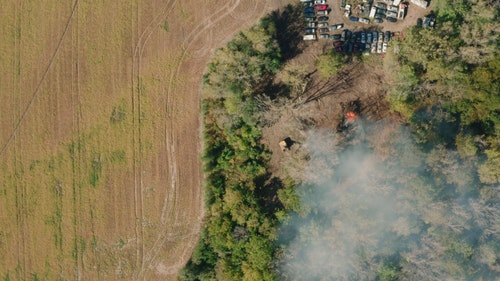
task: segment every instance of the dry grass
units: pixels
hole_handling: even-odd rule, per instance
[[[177,0],[125,1],[21,1],[7,0],[0,9],[0,60],[3,66],[0,70],[0,230],[0,279],[21,280],[113,280],[117,279],[140,280],[174,279],[178,270],[188,258],[198,236],[202,215],[202,207],[199,130],[199,90],[202,72],[214,48],[222,45],[237,31],[250,25],[269,8],[264,1]]]

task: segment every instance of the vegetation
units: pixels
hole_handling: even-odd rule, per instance
[[[292,56],[283,54],[283,45],[276,34],[276,22],[266,18],[258,25],[237,35],[225,48],[218,50],[204,77],[205,166],[207,211],[206,226],[190,261],[181,273],[181,280],[342,280],[493,280],[499,273],[500,263],[498,187],[500,183],[500,100],[499,7],[495,2],[486,0],[466,1],[438,0],[435,4],[437,23],[436,29],[414,27],[405,33],[405,40],[394,43],[383,62],[391,80],[387,98],[392,109],[403,116],[408,126],[391,130],[376,124],[365,124],[366,140],[349,144],[330,141],[336,136],[328,134],[313,135],[314,142],[322,146],[319,153],[313,149],[302,160],[316,176],[308,178],[300,175],[280,180],[267,173],[267,163],[271,155],[260,142],[264,121],[257,106],[264,95],[267,103],[272,103],[273,79],[278,72],[289,93],[304,94],[312,75],[299,66],[289,65],[280,70],[283,60]],[[316,66],[320,77],[336,76],[344,58],[331,53],[322,56]],[[382,157],[377,152],[382,149],[388,154]]]
[[[485,0],[467,2],[442,0],[437,2],[437,28],[431,29],[413,27],[404,39],[398,46],[399,52],[393,59],[397,60],[398,67],[392,68],[394,72],[393,90],[388,97],[394,109],[404,114],[420,142],[428,144],[428,148],[441,144],[451,148],[456,148],[463,158],[478,156],[478,175],[482,184],[498,184],[500,179],[498,153],[500,149],[498,138],[500,127],[500,80],[499,25],[500,9],[498,4]]]
[[[205,132],[205,145],[204,166],[206,174],[206,197],[208,213],[205,229],[189,263],[181,273],[181,280],[275,280],[275,274],[271,264],[274,258],[277,220],[276,211],[283,205],[275,200],[275,186],[282,182],[270,180],[267,170],[267,164],[270,154],[260,142],[259,115],[256,105],[255,97],[265,91],[265,87],[279,69],[282,60],[281,51],[276,36],[276,27],[270,18],[264,18],[260,24],[240,33],[222,49],[217,50],[214,60],[208,65],[208,71],[204,78],[204,100],[203,105]]]

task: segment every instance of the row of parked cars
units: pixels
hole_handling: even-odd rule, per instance
[[[336,52],[349,53],[363,53],[367,55],[371,53],[385,53],[387,50],[389,42],[393,37],[399,36],[399,33],[393,33],[389,31],[382,32],[374,31],[365,31],[353,32],[346,29],[340,34],[340,38],[335,40],[333,43],[333,46]]]
[[[328,18],[329,8],[325,0],[317,0],[313,1],[309,0],[301,0],[304,6],[304,16],[306,23],[306,27],[305,34],[303,38],[305,40],[315,40],[318,38],[316,34],[319,30],[319,38],[325,39],[329,38],[329,31],[337,28],[337,26],[329,26],[328,22]]]

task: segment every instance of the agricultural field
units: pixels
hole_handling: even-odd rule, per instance
[[[288,1],[157,0],[105,1],[22,1],[6,0],[0,10],[0,63],[0,200],[0,280],[175,280],[178,271],[188,259],[199,236],[203,213],[200,128],[200,88],[203,71],[215,48],[221,46],[240,30],[253,24],[262,14]]]

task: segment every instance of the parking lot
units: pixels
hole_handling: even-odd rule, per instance
[[[308,36],[303,40],[319,40],[325,42],[334,41],[331,43],[337,52],[356,53],[362,53],[366,54],[375,53],[384,53],[390,43],[390,40],[397,39],[401,39],[403,34],[400,32],[407,27],[415,25],[418,18],[423,18],[426,14],[430,13],[430,8],[425,9],[412,4],[408,2],[403,2],[406,4],[405,15],[403,19],[399,19],[395,22],[389,22],[385,16],[383,19],[369,18],[366,16],[370,11],[363,11],[362,7],[366,8],[370,4],[388,9],[387,14],[392,15],[390,9],[393,1],[376,1],[369,3],[370,0],[354,0],[317,0],[313,1],[302,1],[304,8],[309,12],[304,14],[307,28],[304,33]],[[383,36],[381,42],[379,39],[380,33]],[[346,5],[350,12],[346,14]],[[371,34],[370,39],[368,34]]]

